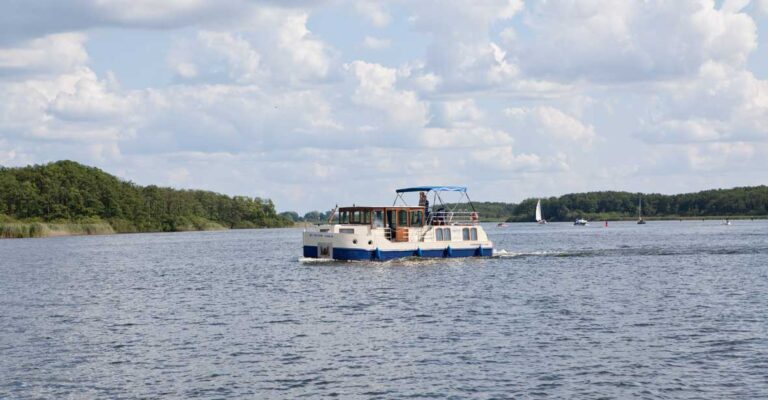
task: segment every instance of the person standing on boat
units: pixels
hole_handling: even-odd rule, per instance
[[[419,195],[419,205],[420,207],[424,207],[425,217],[429,217],[429,202],[426,193],[422,191]]]

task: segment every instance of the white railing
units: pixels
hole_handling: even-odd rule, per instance
[[[427,218],[427,225],[464,225],[469,226],[479,224],[479,213],[472,211],[432,211]]]

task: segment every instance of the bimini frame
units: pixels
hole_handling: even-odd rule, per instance
[[[462,200],[466,199],[466,203],[470,206],[472,212],[476,212],[474,205],[468,195],[466,187],[458,186],[420,186],[418,187],[402,188],[396,190],[396,196],[392,206],[396,206],[399,199],[405,207],[408,205],[403,196],[404,193],[419,192],[426,192],[428,197],[430,192],[432,195],[432,208],[436,210],[439,208],[447,208],[449,203],[444,202],[440,194],[442,192],[457,192],[461,193],[461,196],[457,202],[453,203],[453,207],[445,211],[453,213],[457,211],[458,207],[462,204]]]

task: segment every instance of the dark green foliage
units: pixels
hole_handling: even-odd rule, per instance
[[[303,221],[315,223],[327,222],[328,219],[333,211],[320,212],[318,211],[310,211],[303,216]]]
[[[475,210],[482,220],[490,220],[494,221],[503,220],[513,214],[515,208],[515,204],[496,202],[474,202],[473,205]],[[454,207],[452,203],[449,207]]]
[[[582,217],[595,220],[608,219],[612,220],[637,218],[638,208],[638,200],[641,196],[643,216],[647,218],[697,218],[730,216],[751,217],[763,217],[768,215],[768,186],[757,186],[726,189],[709,190],[695,193],[674,195],[652,194],[642,194],[612,191],[580,193],[542,199],[542,212],[545,219],[552,221],[569,221]],[[523,222],[533,221],[537,199],[527,199],[517,205],[507,219],[508,221]]]
[[[278,214],[282,217],[290,220],[294,222],[298,222],[302,220],[302,219],[298,214],[297,212],[291,211],[288,211]]]
[[[171,231],[238,228],[277,227],[291,225],[291,221],[278,215],[271,200],[238,196],[232,197],[212,192],[196,190],[179,190],[154,186],[143,187],[123,181],[96,168],[84,166],[73,161],[61,161],[43,165],[38,165],[21,168],[0,168],[0,214],[24,221],[65,221],[90,222],[107,221],[117,232]]]

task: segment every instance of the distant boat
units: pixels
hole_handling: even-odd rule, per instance
[[[541,200],[539,199],[536,206],[535,214],[536,222],[539,224],[544,225],[542,224],[547,224],[546,220],[542,218],[541,205]]]
[[[643,197],[639,196],[638,207],[638,219],[637,224],[646,224],[646,222],[642,217],[642,198]]]
[[[497,225],[497,227],[507,227],[508,225],[507,223],[503,222],[499,222]]]
[[[588,225],[588,221],[587,220],[582,218],[579,218],[575,220],[574,225],[577,226],[586,226]]]
[[[731,225],[731,223],[729,219],[725,219],[725,222],[724,220],[723,225],[727,225],[725,226]]]

